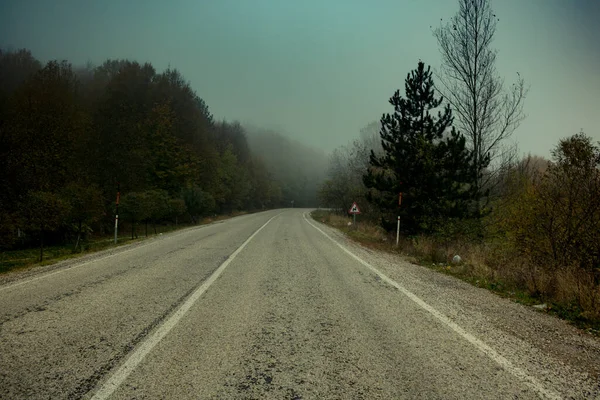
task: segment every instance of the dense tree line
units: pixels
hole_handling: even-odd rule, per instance
[[[214,120],[207,105],[178,71],[170,68],[158,73],[151,64],[125,60],[108,60],[101,65],[75,68],[67,62],[51,61],[43,65],[27,50],[13,51],[0,51],[0,246],[6,250],[20,241],[73,241],[77,247],[85,233],[110,231],[114,215],[117,189],[121,194],[121,220],[129,222],[132,235],[137,236],[136,225],[142,223],[147,227],[161,221],[196,220],[210,214],[288,206],[288,198],[298,198],[303,205],[312,205],[309,191],[290,186],[296,181],[273,173],[261,158],[259,152],[250,150],[245,129],[239,123]],[[295,150],[286,148],[289,157]],[[274,142],[274,152],[281,153]]]

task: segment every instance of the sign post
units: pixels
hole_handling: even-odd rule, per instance
[[[355,227],[356,223],[356,214],[360,214],[361,213],[359,208],[356,202],[353,202],[353,203],[351,207],[348,212],[353,215],[353,224]]]

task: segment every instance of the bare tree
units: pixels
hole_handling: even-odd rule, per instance
[[[442,23],[434,32],[442,57],[442,66],[437,78],[438,88],[452,107],[458,117],[458,127],[467,138],[470,145],[474,152],[474,159],[478,172],[476,182],[479,200],[483,198],[494,175],[487,166],[497,167],[508,159],[514,159],[507,154],[514,153],[514,149],[504,146],[505,139],[509,138],[524,118],[523,105],[528,90],[522,77],[517,71],[517,81],[506,90],[503,80],[496,71],[496,59],[497,51],[492,46],[498,19],[491,9],[490,0],[459,0],[459,12],[447,23]]]
[[[361,129],[358,137],[347,144],[336,148],[330,155],[327,178],[321,186],[319,193],[320,200],[324,206],[332,206],[345,212],[354,201],[358,202],[364,212],[373,216],[377,215],[375,207],[369,204],[365,197],[367,190],[363,182],[363,176],[370,167],[369,159],[372,150],[379,156],[383,151],[379,134],[380,123],[376,121],[370,123]]]
[[[376,155],[381,155],[383,151],[380,134],[379,134],[381,126],[380,121],[373,121],[368,124],[362,128],[360,130],[359,140],[363,148],[365,148],[367,152],[367,166],[370,152],[372,149]]]

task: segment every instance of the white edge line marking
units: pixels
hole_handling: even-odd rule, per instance
[[[353,258],[376,274],[384,281],[397,289],[422,308],[431,314],[441,322],[450,328],[478,349],[487,355],[507,371],[521,379],[532,389],[544,398],[556,400],[562,399],[562,396],[552,390],[545,388],[540,381],[529,375],[522,369],[516,366],[488,345],[471,334],[411,292],[381,272],[371,265],[354,254],[318,227],[308,220],[305,213],[304,218],[311,226],[320,232]]]
[[[41,273],[37,276],[35,276],[30,279],[25,278],[21,281],[11,282],[7,283],[6,286],[0,287],[0,292],[43,279],[68,271],[74,270],[89,264],[101,261],[149,246],[157,243],[158,236],[146,244],[141,244],[131,249],[121,251],[94,259],[62,268],[58,267],[58,270],[46,273]],[[167,236],[160,240],[170,239],[193,231],[197,229],[202,229],[212,225],[212,224],[203,225],[189,228],[182,232]],[[117,246],[115,250],[120,249]],[[93,256],[93,253],[89,254]]]
[[[122,251],[97,258],[97,259],[86,261],[82,263],[76,264],[63,268],[59,268],[58,270],[46,273],[42,273],[38,276],[36,276],[30,279],[26,279],[12,283],[8,283],[5,287],[0,287],[0,291],[11,289],[22,285],[30,283],[59,274],[64,272],[73,270],[95,262],[102,261],[115,256],[120,255],[145,247],[155,243],[153,240],[151,243],[144,244],[131,249]]]
[[[129,357],[100,388],[93,396],[92,400],[108,399],[143,360],[146,356],[172,329],[181,319],[201,296],[222,273],[225,269],[246,246],[260,231],[276,217],[282,213],[279,213],[271,218],[257,230],[216,269],[214,273],[197,288],[177,310],[145,340],[140,344]]]

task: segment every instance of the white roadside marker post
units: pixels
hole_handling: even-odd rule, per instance
[[[118,238],[118,218],[119,211],[118,213],[119,208],[120,198],[120,183],[117,183],[117,189],[116,206],[115,215],[114,236],[114,243],[117,244]]]
[[[399,238],[400,222],[400,216],[398,216],[397,219],[397,228],[396,243],[396,247],[398,247],[399,243]]]
[[[400,215],[398,215],[397,218],[397,229],[396,242],[396,246],[397,248],[399,244],[399,240],[400,222]],[[402,200],[403,195],[401,191],[399,194],[398,201],[398,209],[400,208]],[[402,183],[401,181],[400,183]]]

